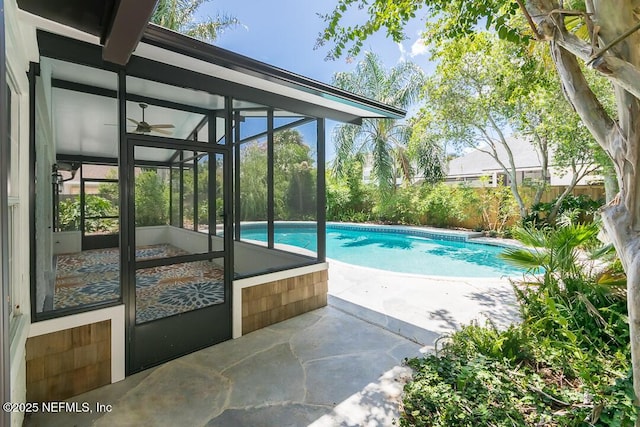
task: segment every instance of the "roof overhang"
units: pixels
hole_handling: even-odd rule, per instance
[[[138,44],[156,5],[157,0],[67,0],[63,2],[48,0],[17,0],[18,6],[23,10],[30,13],[98,37],[103,47],[102,56],[104,60],[120,65],[125,65]]]
[[[215,74],[231,81],[250,82],[252,86],[261,89],[274,89],[278,86],[280,92],[286,92],[299,99],[305,99],[330,108],[336,107],[363,118],[391,118],[396,119],[405,118],[406,111],[351,93],[338,88],[247,57],[192,38],[150,23],[144,32],[140,45],[134,54],[161,61],[163,54],[153,48],[165,51],[172,58],[174,66],[196,66],[207,74]]]
[[[132,44],[134,28],[128,28],[128,7],[136,8],[134,4],[145,3],[147,8],[151,8],[152,0],[122,0],[109,9],[107,0],[87,0],[83,8],[94,12],[87,14],[92,19],[85,19],[67,10],[69,4],[83,3],[83,0],[70,0],[59,12],[52,12],[56,3],[46,0],[17,0],[24,10],[40,15],[38,19],[30,19],[31,23],[39,30],[37,35],[39,55],[116,71],[125,67],[126,71],[151,80],[163,81],[156,76],[161,73],[179,78],[196,89],[209,90],[214,86],[218,93],[311,116],[328,118],[343,122],[359,124],[363,118],[382,118],[401,119],[407,114],[404,110],[362,97],[335,87],[203,42],[152,24],[141,27],[133,25],[143,35],[126,63],[122,66],[126,53],[124,37]],[[139,24],[146,10],[151,14],[153,9],[140,9],[135,14],[134,23]],[[101,14],[95,12],[100,6],[110,10]],[[130,36],[118,35],[125,31]],[[103,49],[100,43],[106,43]]]

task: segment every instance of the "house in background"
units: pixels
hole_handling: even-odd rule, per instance
[[[2,305],[2,400],[16,402],[57,401],[118,380],[125,376],[326,304],[328,266],[325,255],[325,119],[358,124],[364,118],[403,118],[403,111],[146,23],[155,8],[155,0],[90,1],[0,0],[2,41],[0,45],[0,99],[4,100],[0,122],[0,255],[3,296],[7,303]],[[285,190],[273,182],[295,182],[282,174],[297,168],[274,168],[282,141],[280,133],[295,131],[309,151],[305,162],[311,196],[303,216],[291,205]],[[275,243],[276,228],[283,222],[309,230],[315,239],[308,253],[294,252]],[[79,193],[73,205],[77,229],[61,231],[61,191],[73,170]],[[3,413],[4,424],[21,425],[23,413]],[[263,211],[247,213],[248,196],[258,198]],[[103,209],[93,209],[95,190],[101,186],[109,196],[97,201]],[[255,242],[256,227],[265,239],[263,245]]]
[[[494,187],[500,184],[509,185],[509,178],[495,158],[483,151],[474,148],[473,150],[449,161],[445,182],[449,184],[464,183],[472,187],[490,186]],[[542,178],[542,164],[539,153],[531,143],[524,139],[511,138],[509,142],[516,170],[516,179],[518,184],[540,182]],[[553,187],[561,187],[569,185],[571,181],[571,172],[555,166],[552,153],[548,169],[547,184]],[[596,173],[592,173],[579,180],[577,186],[590,186],[596,184],[602,184],[602,177]],[[499,160],[509,168],[510,164],[506,150],[502,145],[497,145],[497,152]]]

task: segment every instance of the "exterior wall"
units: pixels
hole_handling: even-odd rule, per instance
[[[237,338],[249,332],[323,306],[327,305],[328,264],[327,262],[267,274],[263,275],[234,280],[233,285],[233,325],[232,337]]]
[[[26,393],[27,401],[37,401],[60,400],[125,378],[125,312],[124,305],[117,306],[43,321],[32,324],[26,346]]]
[[[242,289],[242,335],[253,331],[327,305],[328,278],[327,270],[323,270],[253,286]]]
[[[19,21],[15,0],[4,0],[6,56],[8,80],[12,93],[12,114],[11,132],[14,139],[11,146],[12,156],[17,155],[18,165],[12,163],[10,200],[12,223],[9,230],[14,235],[14,245],[10,249],[11,276],[9,285],[11,289],[10,343],[4,343],[10,347],[10,370],[9,374],[11,401],[17,403],[26,402],[26,379],[25,345],[29,331],[30,321],[30,286],[29,227],[29,84],[27,77],[29,61],[34,59],[38,49],[35,44],[35,35]],[[25,415],[21,413],[11,413],[11,426],[21,426]]]
[[[26,344],[26,369],[27,401],[32,402],[59,401],[111,383],[111,320],[105,320],[100,322],[76,327],[29,338]]]

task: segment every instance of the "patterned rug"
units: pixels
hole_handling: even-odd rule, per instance
[[[207,261],[193,262],[136,270],[136,322],[141,323],[224,302],[223,270],[214,263]],[[81,253],[58,255],[56,262],[56,287],[54,297],[54,308],[58,309],[98,303],[120,299],[119,248],[82,251]],[[145,259],[162,258],[187,254],[189,253],[168,244],[138,247],[136,251],[136,259]]]

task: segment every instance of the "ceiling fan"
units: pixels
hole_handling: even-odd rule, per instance
[[[130,118],[126,119],[133,123],[137,126],[134,132],[137,133],[143,133],[141,134],[152,132],[152,131],[171,136],[172,132],[165,129],[172,129],[176,127],[172,124],[150,124],[145,121],[145,109],[149,106],[144,103],[140,103],[139,105],[142,110],[142,120],[140,121]]]

